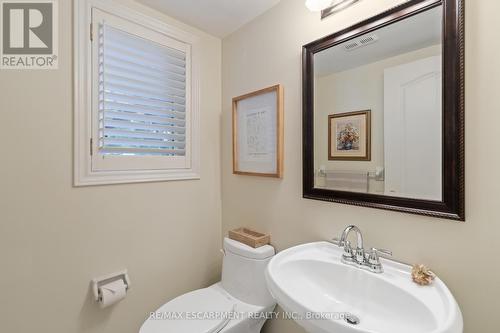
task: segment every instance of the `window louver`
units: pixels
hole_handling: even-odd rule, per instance
[[[186,152],[186,53],[131,34],[102,23],[99,25],[98,58],[98,80],[99,142],[99,153],[104,155],[141,156],[185,156]]]

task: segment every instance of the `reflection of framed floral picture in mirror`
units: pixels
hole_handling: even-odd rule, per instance
[[[328,120],[328,160],[334,160],[361,161],[371,161],[371,110],[345,113],[329,115]]]

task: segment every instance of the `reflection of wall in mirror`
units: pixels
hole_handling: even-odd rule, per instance
[[[315,136],[314,145],[315,167],[317,171],[322,165],[328,170],[365,171],[373,173],[378,167],[384,167],[384,69],[436,55],[441,55],[441,45],[435,45],[379,61],[341,72],[315,78],[315,115],[314,120]],[[372,110],[372,161],[328,161],[328,115],[363,110]],[[384,182],[370,178],[369,185],[369,192],[384,194]],[[324,179],[317,177],[316,184],[325,186]]]

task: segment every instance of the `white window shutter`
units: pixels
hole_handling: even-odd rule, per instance
[[[135,156],[155,155],[164,156],[185,156],[186,144],[186,53],[157,43],[110,26],[104,22],[99,24],[98,54],[99,114],[98,149],[100,154]]]
[[[192,148],[193,128],[191,81],[191,46],[162,32],[124,18],[94,8],[92,12],[92,23],[95,35],[92,42],[92,146],[91,167],[93,172],[125,172],[173,170],[177,172],[190,169],[192,165]]]
[[[197,35],[126,6],[107,0],[77,0],[74,5],[74,82],[75,96],[74,119],[74,185],[79,186],[193,179],[200,179],[200,41]]]

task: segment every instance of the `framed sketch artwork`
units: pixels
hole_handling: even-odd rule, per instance
[[[328,160],[371,161],[371,110],[365,111],[351,112],[347,113],[335,114],[328,116]]]
[[[233,100],[233,173],[241,175],[251,175],[269,177],[282,178],[283,169],[283,89],[280,84],[264,89],[234,98]]]

